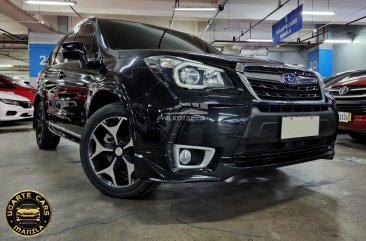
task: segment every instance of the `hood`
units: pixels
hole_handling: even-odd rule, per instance
[[[346,78],[335,84],[330,88],[332,88],[336,87],[349,86],[366,86],[366,75],[364,76],[363,76],[355,78]]]
[[[118,58],[133,58],[137,55],[141,58],[147,58],[145,57],[164,55],[169,56],[180,57],[197,61],[210,65],[218,67],[224,67],[233,70],[235,70],[238,63],[244,64],[253,65],[294,69],[305,71],[309,69],[302,66],[293,65],[285,64],[280,62],[253,57],[247,57],[228,55],[220,55],[200,53],[196,53],[181,51],[150,50],[119,50],[118,53]]]
[[[12,92],[8,92],[0,91],[0,99],[7,99],[19,101],[27,101],[29,102],[30,100],[22,96],[15,94]]]

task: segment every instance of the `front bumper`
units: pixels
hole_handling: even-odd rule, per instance
[[[366,115],[352,115],[351,121],[347,123],[340,122],[339,125],[339,129],[346,132],[351,132],[366,133]]]
[[[34,108],[28,108],[26,109],[20,106],[12,105],[10,105],[0,102],[0,121],[13,121],[17,120],[28,119],[33,117]]]
[[[148,152],[136,152],[135,159],[136,176],[145,179],[166,182],[220,181],[243,172],[284,166],[323,158],[331,160],[334,156],[334,144],[336,137],[338,121],[338,116],[336,111],[330,103],[316,106],[309,109],[302,107],[302,111],[298,111],[300,105],[293,107],[277,105],[273,109],[257,104],[245,106],[213,107],[205,110],[208,114],[201,116],[205,121],[195,123],[184,120],[175,120],[169,124],[167,139],[165,145],[166,151],[165,155]],[[283,116],[320,116],[319,136],[281,140],[280,136],[281,128],[281,121]],[[177,145],[183,145],[214,148],[215,154],[206,167],[194,169],[184,169],[177,167],[173,149]]]

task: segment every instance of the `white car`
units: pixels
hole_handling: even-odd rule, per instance
[[[22,96],[9,92],[0,91],[0,121],[11,121],[31,118],[33,117],[33,113],[34,109],[30,100]]]

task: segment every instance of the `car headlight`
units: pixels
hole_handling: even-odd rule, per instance
[[[218,68],[210,66],[204,64],[199,62],[177,57],[167,56],[154,56],[143,59],[150,69],[160,80],[165,81],[168,85],[173,86],[190,89],[222,88],[232,88],[233,86],[232,82],[223,69]]]
[[[18,101],[6,99],[0,99],[0,101],[6,104],[13,105],[15,105],[19,106],[20,104]]]

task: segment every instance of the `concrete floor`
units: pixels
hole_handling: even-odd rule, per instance
[[[36,145],[33,131],[11,133],[3,132],[0,136],[0,204],[3,211],[7,201],[14,193],[26,189],[34,189],[44,194],[50,203],[53,211],[50,225],[42,234],[26,240],[61,240],[65,241],[122,240],[211,240],[242,240],[246,241],[281,240],[295,241],[306,240],[366,240],[366,145],[356,143],[345,135],[340,135],[337,144],[337,155],[335,160],[321,160],[284,168],[265,174],[259,174],[248,177],[243,176],[234,178],[229,182],[186,184],[161,184],[154,193],[142,200],[122,200],[109,198],[102,195],[90,184],[83,172],[79,160],[77,145],[63,140],[56,151],[39,151]],[[0,240],[23,240],[24,238],[13,233],[5,222],[5,217],[0,217]]]

